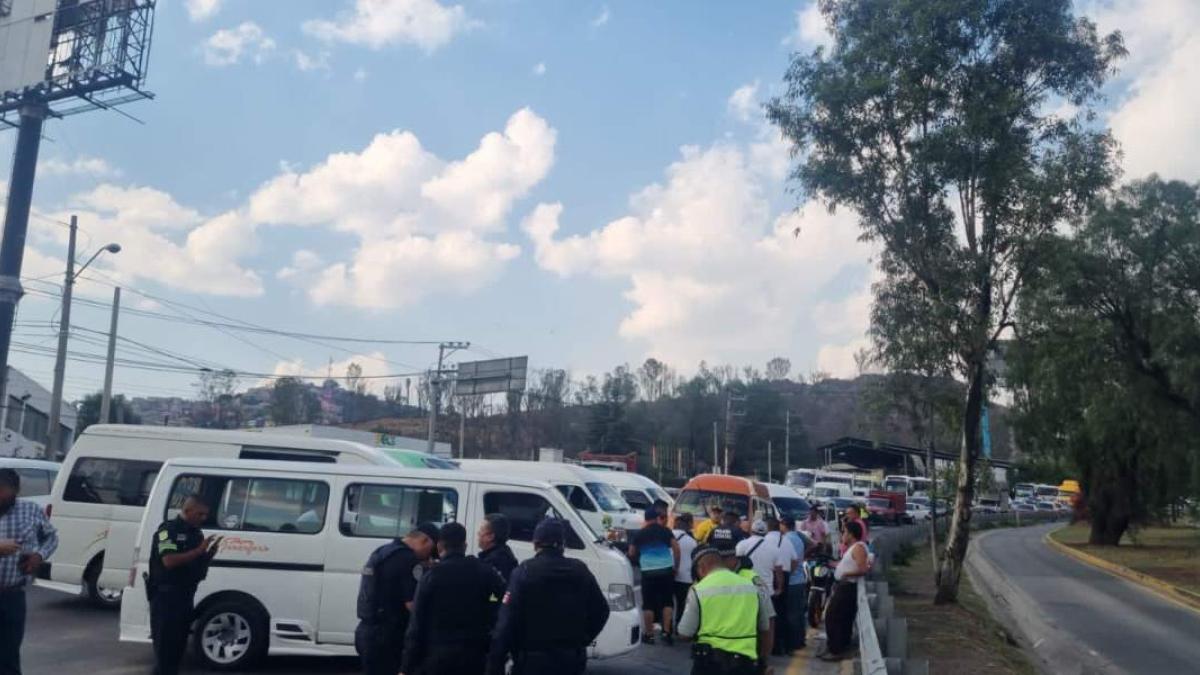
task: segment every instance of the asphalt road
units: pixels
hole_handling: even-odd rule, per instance
[[[93,608],[83,600],[40,588],[32,588],[28,597],[28,622],[23,652],[23,669],[27,675],[82,673],[89,675],[144,675],[152,671],[152,657],[149,645],[122,643],[117,640],[119,617],[117,612]],[[661,645],[639,648],[627,656],[592,663],[588,672],[600,675],[655,675],[687,673],[691,665],[687,645],[678,644],[672,648]],[[309,657],[274,657],[268,659],[262,672],[279,675],[306,674],[351,675],[359,673],[357,659]],[[787,662],[781,659],[776,664],[778,674],[787,671]],[[190,663],[185,673],[209,673]]]
[[[1200,671],[1200,613],[1179,606],[1135,585],[1084,564],[1057,552],[1043,542],[1044,535],[1058,525],[995,530],[971,544],[977,552],[999,571],[1018,592],[1006,600],[1012,605],[1031,604],[1036,618],[1044,622],[1043,635],[1030,635],[1036,648],[1041,639],[1055,639],[1059,630],[1082,651],[1080,660],[1089,662],[1077,672],[1168,674]]]

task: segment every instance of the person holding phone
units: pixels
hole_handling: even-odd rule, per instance
[[[155,657],[157,675],[177,675],[185,649],[194,612],[194,598],[197,586],[206,577],[209,563],[218,551],[223,538],[213,535],[205,537],[199,527],[209,520],[210,507],[201,495],[194,494],[187,496],[176,518],[163,522],[154,534],[146,588],[150,603],[151,633]]]

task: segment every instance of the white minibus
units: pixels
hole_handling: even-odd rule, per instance
[[[120,640],[132,642],[150,641],[149,608],[144,588],[153,536],[161,522],[175,517],[188,494],[200,494],[212,505],[209,520],[202,528],[205,533],[226,537],[195,597],[194,647],[199,658],[214,669],[235,670],[251,667],[265,655],[355,655],[356,602],[363,565],[376,548],[424,523],[460,522],[473,534],[487,513],[504,513],[512,524],[509,545],[520,560],[533,556],[532,536],[537,523],[547,516],[563,518],[570,524],[565,554],[585,562],[610,601],[611,615],[588,655],[599,659],[627,653],[640,643],[639,591],[630,562],[593,532],[555,488],[545,482],[506,475],[349,464],[320,464],[199,458],[170,460],[163,466],[149,498],[137,536],[137,546],[121,610]],[[472,535],[468,553],[478,553]]]
[[[481,473],[497,473],[505,475],[544,481],[558,488],[578,514],[587,521],[591,529],[604,534],[615,540],[625,540],[629,532],[641,529],[643,522],[642,514],[633,510],[608,479],[619,472],[609,472],[602,475],[578,465],[555,462],[483,459],[464,459],[459,461],[461,469]]]
[[[811,495],[812,488],[816,481],[819,473],[819,470],[808,468],[799,468],[788,471],[785,480],[785,485],[796,489],[799,494],[806,497]]]
[[[59,546],[50,564],[44,567],[38,585],[69,593],[84,593],[99,605],[117,606],[130,564],[135,536],[151,487],[164,461],[180,456],[207,456],[217,458],[264,459],[369,464],[392,464],[396,461],[378,449],[353,442],[298,436],[175,427],[128,425],[94,425],[87,428],[68,453],[52,489],[49,508],[50,517],[59,534]]]
[[[674,500],[661,486],[651,479],[638,473],[624,471],[620,472],[602,472],[600,476],[604,481],[615,487],[628,505],[636,511],[643,512],[657,501],[664,501],[670,506],[674,504]]]
[[[19,498],[36,503],[44,509],[49,503],[51,489],[61,467],[59,463],[41,460],[7,457],[0,457],[0,468],[9,468],[15,470],[20,480],[20,487]]]
[[[854,495],[850,486],[844,483],[819,481],[814,486],[811,493],[811,498],[815,500],[826,501],[833,498],[853,498]]]

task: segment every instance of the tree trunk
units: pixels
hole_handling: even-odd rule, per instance
[[[1089,480],[1089,510],[1091,518],[1089,540],[1089,545],[1108,546],[1117,546],[1133,520],[1136,498],[1139,457],[1137,452],[1133,452],[1127,457],[1102,457],[1091,465]],[[1131,438],[1130,442],[1135,443],[1136,439]]]
[[[967,552],[974,486],[975,462],[981,447],[981,420],[983,404],[986,352],[979,352],[977,362],[972,364],[963,421],[963,429],[955,503],[946,542],[946,547],[938,569],[935,605],[956,602],[963,561]]]

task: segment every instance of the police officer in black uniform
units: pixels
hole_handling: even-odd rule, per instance
[[[437,675],[479,675],[484,669],[495,616],[492,606],[502,600],[506,585],[500,574],[490,565],[466,554],[467,531],[460,523],[448,523],[442,527],[438,543],[439,562],[424,575],[419,583],[407,632],[401,671],[406,674]]]
[[[362,572],[357,609],[360,621],[355,634],[355,643],[366,675],[395,675],[400,672],[406,630],[418,581],[424,574],[426,565],[433,555],[439,536],[439,529],[431,523],[422,523],[402,539],[397,539],[376,549],[369,558]]]
[[[190,495],[185,500],[181,510],[176,518],[162,523],[155,532],[146,580],[146,590],[150,606],[151,630],[156,666],[155,675],[174,675],[178,672],[186,646],[194,611],[194,598],[197,586],[206,577],[209,563],[219,549],[221,537],[213,536],[205,538],[199,527],[208,520],[210,508],[201,495]]]
[[[535,528],[533,542],[537,551],[535,557],[520,564],[513,574],[503,600],[488,662],[488,675],[503,675],[506,662],[511,653],[514,663],[513,675],[579,675],[586,669],[586,649],[601,631],[609,616],[608,602],[585,563],[563,556],[567,524],[560,520],[547,519]]]
[[[493,566],[501,575],[507,585],[513,571],[519,564],[514,554],[507,543],[511,529],[508,518],[502,514],[488,514],[480,526],[477,536],[477,541],[480,552],[479,559]]]

